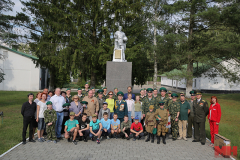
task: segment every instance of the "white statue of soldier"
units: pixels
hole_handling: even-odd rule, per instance
[[[116,31],[114,35],[115,41],[114,51],[120,49],[122,49],[122,60],[125,61],[125,55],[126,45],[126,41],[128,40],[124,32],[120,31],[122,30],[122,26],[119,26],[119,31]]]

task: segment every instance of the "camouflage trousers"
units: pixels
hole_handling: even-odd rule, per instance
[[[54,124],[50,126],[46,125],[47,139],[52,140],[57,140],[55,129],[55,124]]]
[[[164,131],[166,131],[166,127],[163,125],[158,124],[157,127],[157,136],[160,136],[162,133],[162,136],[165,136],[166,132]]]
[[[179,128],[178,125],[178,121],[175,121],[175,119],[171,119],[171,123],[172,137],[173,139],[177,139],[178,135]]]

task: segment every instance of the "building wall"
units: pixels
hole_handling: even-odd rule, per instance
[[[1,83],[0,84],[0,90],[19,91],[35,91],[39,90],[39,86],[40,74],[39,76],[40,68],[38,67],[36,68],[31,58],[28,58],[8,50],[0,49],[0,53],[2,53],[7,54],[4,56],[6,56],[4,61],[0,60],[0,65],[2,69],[3,69],[5,74],[4,78],[5,80]]]

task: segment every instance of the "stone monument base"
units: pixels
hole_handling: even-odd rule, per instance
[[[118,90],[124,92],[122,93],[127,93],[127,88],[128,86],[132,86],[132,62],[117,62],[107,61],[106,70],[106,85],[108,92],[110,91],[114,91],[114,88],[118,88]]]

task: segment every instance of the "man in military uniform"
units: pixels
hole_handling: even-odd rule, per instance
[[[127,115],[128,115],[128,109],[127,104],[123,99],[123,95],[124,95],[122,91],[120,91],[117,93],[118,99],[116,102],[115,100],[114,113],[117,113],[118,117],[118,118],[120,121],[121,123],[124,119],[124,116]]]
[[[108,98],[107,87],[104,87],[103,90],[103,98],[106,100]]]
[[[169,98],[166,96],[167,90],[165,87],[161,87],[159,90],[161,94],[161,96],[158,96],[157,99],[157,103],[160,103],[158,102],[163,101],[165,106],[164,107],[165,109],[169,109],[168,108],[169,103],[168,105]],[[158,107],[159,109],[159,106]]]
[[[105,102],[105,99],[103,97],[103,91],[104,90],[100,89],[97,91],[98,95],[97,97],[99,104],[99,112],[102,107],[103,109],[103,102]]]
[[[69,103],[73,102],[72,101],[71,90],[72,89],[68,88],[66,90],[66,98],[67,98]]]
[[[193,91],[188,92],[190,93],[191,97],[190,101],[189,99],[188,102],[190,105],[190,113],[188,117],[188,123],[187,134],[187,138],[192,138],[192,125],[194,128],[194,119],[193,104],[193,100],[194,102],[196,95],[195,97],[195,92]],[[195,140],[195,137],[194,138]]]
[[[171,96],[172,92],[172,91],[168,91],[168,98],[171,99],[173,98]]]
[[[85,89],[82,91],[82,94],[84,94],[84,96],[87,96],[89,91],[88,87],[89,89],[89,85],[86,81],[85,85]]]
[[[118,100],[117,94],[118,92],[118,88],[114,88],[114,93],[112,98],[116,101],[117,100]]]
[[[147,142],[150,140],[150,135],[151,137],[151,143],[154,143],[154,134],[152,133],[154,128],[155,128],[156,124],[155,112],[153,112],[154,107],[155,106],[151,105],[149,107],[149,112],[147,112],[145,120],[145,127],[148,134],[148,136],[146,140],[144,141]]]
[[[147,97],[143,99],[142,103],[143,113],[143,117],[145,117],[145,116],[149,110],[150,105],[153,105],[154,107],[153,111],[155,112],[157,103],[155,98],[154,98],[152,93],[153,91],[153,89],[151,88],[149,88],[147,89],[148,95]]]
[[[143,102],[143,100],[146,96],[145,97],[144,89],[141,89],[140,92],[140,101]]]
[[[156,98],[158,96],[158,92],[157,88],[154,88],[153,91],[153,96]]]
[[[160,137],[162,134],[163,143],[166,144],[165,138],[166,134],[166,126],[168,122],[168,113],[167,109],[164,108],[164,103],[165,102],[161,101],[159,103],[160,108],[155,111],[155,117],[157,121],[157,126],[156,124],[157,130],[157,144],[160,144]]]
[[[94,97],[98,96],[96,94],[95,88],[93,86],[91,89],[93,93],[93,97]]]
[[[56,111],[52,109],[52,103],[53,102],[49,101],[46,103],[48,110],[47,108],[44,112],[44,119],[46,126],[46,130],[47,134],[48,142],[54,141],[54,143],[57,143],[57,139],[55,130],[55,126],[57,118],[57,116]]]
[[[205,126],[206,116],[208,115],[209,111],[208,103],[200,97],[202,97],[202,95],[200,91],[197,91],[196,95],[197,99],[193,101],[193,105],[194,119],[194,135],[195,139],[191,142],[199,142],[201,138],[201,144],[204,145],[205,145],[206,139]]]
[[[85,96],[86,95],[82,94],[82,89],[80,88],[78,88],[78,92],[77,90],[78,94],[78,96],[80,100],[79,99],[80,102],[80,104]]]
[[[171,95],[172,99],[172,101],[169,106],[169,113],[171,116],[171,121],[172,137],[172,138],[174,142],[177,138],[178,133],[179,129],[178,128],[178,119],[180,111],[180,105],[178,101],[177,103],[177,99],[178,95],[176,93],[172,93]]]

